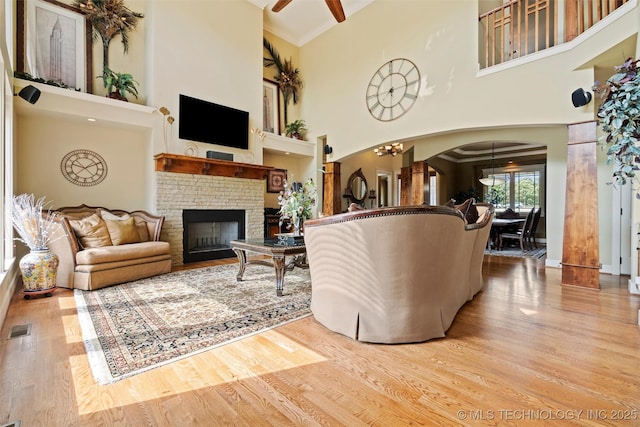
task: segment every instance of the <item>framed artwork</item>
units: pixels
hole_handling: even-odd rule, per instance
[[[284,184],[287,177],[287,171],[282,169],[269,170],[267,181],[267,193],[278,193],[284,190]]]
[[[92,63],[91,25],[80,10],[69,5],[52,0],[18,0],[17,21],[17,69],[29,74],[35,78],[51,81],[85,92],[92,93]]]
[[[279,116],[280,108],[279,86],[275,82],[265,79],[263,81],[263,123],[262,130],[268,132],[280,135],[280,120]]]

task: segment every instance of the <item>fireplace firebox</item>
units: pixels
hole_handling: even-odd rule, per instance
[[[234,257],[235,255],[231,248],[230,241],[245,238],[245,210],[183,210],[183,263],[187,263]]]

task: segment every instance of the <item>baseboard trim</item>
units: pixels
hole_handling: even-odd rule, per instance
[[[9,262],[9,267],[0,281],[0,330],[4,323],[12,298],[19,283],[20,277],[19,270],[15,258]]]
[[[562,267],[561,262],[560,260],[556,260],[547,258],[545,260],[545,267],[557,268],[561,268]]]

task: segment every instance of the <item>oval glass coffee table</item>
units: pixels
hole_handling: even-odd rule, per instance
[[[295,267],[304,268],[309,268],[306,259],[306,249],[303,238],[284,235],[276,238],[256,239],[234,240],[230,242],[231,247],[238,257],[239,263],[239,271],[237,275],[237,281],[241,281],[247,265],[254,264],[273,266],[275,270],[276,280],[276,294],[282,297],[284,277],[287,270],[291,270]],[[262,258],[249,258],[248,253],[251,252],[269,256],[271,260]],[[293,257],[289,263],[286,262],[286,257]]]

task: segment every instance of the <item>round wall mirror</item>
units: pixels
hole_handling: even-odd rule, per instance
[[[368,192],[368,188],[366,179],[361,169],[357,169],[350,177],[348,181],[347,186],[345,193],[345,197],[349,198],[351,203],[356,203],[364,206],[364,202],[367,196]]]

